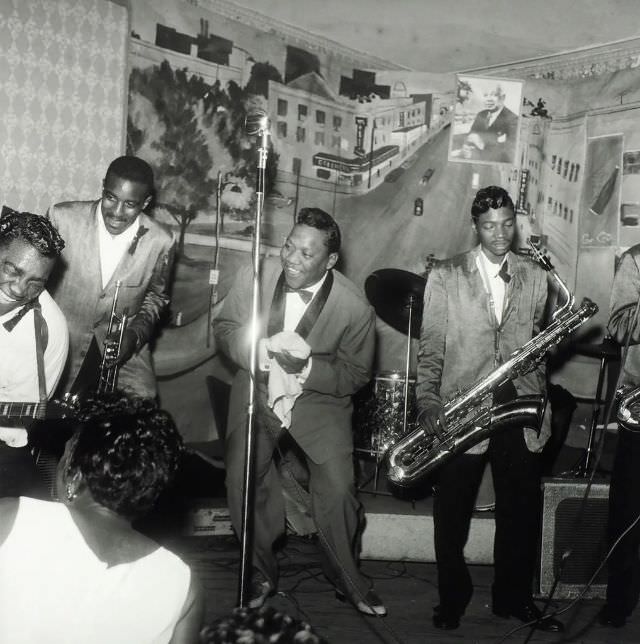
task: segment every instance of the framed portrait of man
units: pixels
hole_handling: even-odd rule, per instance
[[[523,85],[522,81],[485,77],[460,75],[456,77],[457,89],[449,145],[449,160],[453,162],[514,164],[518,142]]]

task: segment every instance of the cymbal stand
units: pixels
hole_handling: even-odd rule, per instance
[[[408,303],[408,322],[405,367],[403,393],[402,435],[406,436],[408,429],[409,380],[411,356],[411,333],[413,318],[413,308],[417,301],[416,296],[410,293]],[[380,472],[384,458],[384,454],[378,448],[376,455],[374,474],[373,478],[374,486],[374,493],[381,494],[389,494],[387,493],[378,491],[378,482]]]

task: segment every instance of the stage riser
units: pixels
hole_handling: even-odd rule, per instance
[[[432,516],[415,513],[409,515],[366,512],[366,526],[362,536],[362,559],[378,560],[430,562],[435,562]],[[233,534],[228,511],[225,506],[217,507],[197,507],[188,512],[184,532],[185,536],[221,536]],[[472,520],[469,539],[465,552],[468,561],[472,564],[491,564],[493,560],[492,546],[495,528],[493,518],[490,512]]]

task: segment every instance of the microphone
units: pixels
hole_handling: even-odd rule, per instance
[[[263,110],[259,110],[249,113],[245,118],[245,129],[247,134],[252,135],[258,134],[268,130],[269,124],[269,119],[267,113]]]

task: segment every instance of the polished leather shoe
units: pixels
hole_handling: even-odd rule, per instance
[[[606,603],[598,613],[597,620],[600,625],[616,628],[621,628],[625,626],[626,622],[626,617],[611,610],[611,609]]]
[[[350,597],[348,598],[346,594],[336,588],[335,594],[336,598],[343,603],[348,601],[354,605],[358,611],[366,615],[371,616],[382,617],[386,616],[387,612],[386,608],[377,594],[373,589],[369,589],[363,599],[355,600]]]
[[[434,613],[432,619],[434,627],[443,630],[452,630],[457,629],[460,625],[460,615],[456,612],[447,610],[438,605],[434,609]]]
[[[542,631],[551,632],[564,632],[564,624],[558,620],[546,615],[543,618],[542,611],[531,601],[521,605],[509,608],[493,605],[493,613],[498,616],[504,618],[514,617],[525,623],[532,622],[537,622],[535,628]]]

